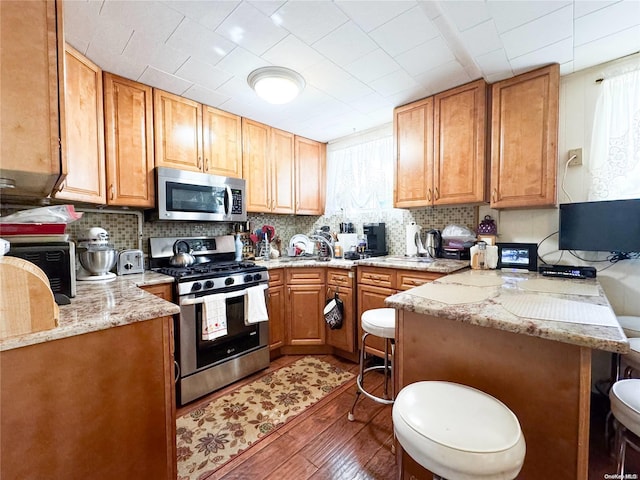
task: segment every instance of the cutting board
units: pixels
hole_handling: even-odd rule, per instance
[[[54,328],[58,325],[59,311],[45,273],[36,265],[22,258],[2,256],[0,260],[0,339]]]

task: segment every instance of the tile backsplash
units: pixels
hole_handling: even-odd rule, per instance
[[[325,216],[306,216],[263,214],[249,214],[248,218],[254,231],[266,224],[272,225],[281,239],[283,248],[292,236],[299,233],[310,235],[325,225],[329,226],[331,231],[339,232],[339,223],[346,221],[354,223],[357,233],[362,235],[362,224],[382,222],[386,224],[387,246],[390,254],[405,254],[405,225],[415,221],[425,229],[436,228],[442,230],[446,225],[453,224],[462,225],[474,229],[478,222],[477,207],[464,206],[460,207],[431,207],[416,209],[395,209],[365,213],[346,218],[341,215]],[[142,248],[146,255],[148,251],[148,238],[163,236],[177,237],[184,236],[215,236],[233,233],[233,223],[201,222],[191,222],[143,221],[141,235],[138,234],[138,224],[139,212],[121,213],[98,213],[94,211],[86,211],[81,219],[69,225],[67,231],[75,242],[84,229],[97,226],[104,228],[109,233],[111,241],[117,250],[138,248],[138,239],[142,239]]]

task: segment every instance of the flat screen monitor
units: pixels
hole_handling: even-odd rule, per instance
[[[640,199],[589,202],[561,204],[559,212],[559,250],[565,250],[621,252],[640,252]]]

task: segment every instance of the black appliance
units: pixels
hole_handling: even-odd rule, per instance
[[[180,307],[180,315],[174,320],[175,354],[178,371],[176,382],[176,399],[180,406],[269,366],[269,321],[247,324],[245,320],[245,306],[249,289],[255,287],[262,290],[266,300],[269,275],[266,268],[247,261],[235,261],[235,244],[233,235],[214,237],[193,237],[185,238],[161,237],[149,238],[150,266],[152,270],[174,277],[174,294]],[[222,295],[226,313],[226,332],[221,336],[212,340],[205,340],[203,334],[203,319],[204,303],[214,295]],[[187,243],[195,258],[195,263],[187,267],[172,267],[169,262],[173,252],[173,245],[179,239]]]
[[[68,303],[68,298],[76,296],[76,268],[75,245],[71,240],[64,242],[32,243],[10,243],[10,249],[7,255],[10,256],[19,257],[32,263],[39,267],[46,275],[49,280],[50,286],[57,303]]]
[[[571,203],[559,205],[559,250],[568,250],[618,252],[640,252],[640,199]]]
[[[385,223],[371,223],[367,224],[363,224],[363,232],[367,240],[367,247],[364,253],[367,256],[373,257],[378,256],[384,256],[388,254],[386,246],[386,232]]]

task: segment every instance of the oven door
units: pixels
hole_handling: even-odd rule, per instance
[[[203,305],[206,295],[194,298],[191,295],[180,300],[181,309],[178,333],[178,355],[181,373],[183,377],[260,348],[268,347],[268,321],[245,325],[245,313],[246,289],[225,293],[227,329],[227,334],[212,340],[203,340],[202,335],[203,313]],[[265,300],[266,302],[267,289],[265,284]]]

